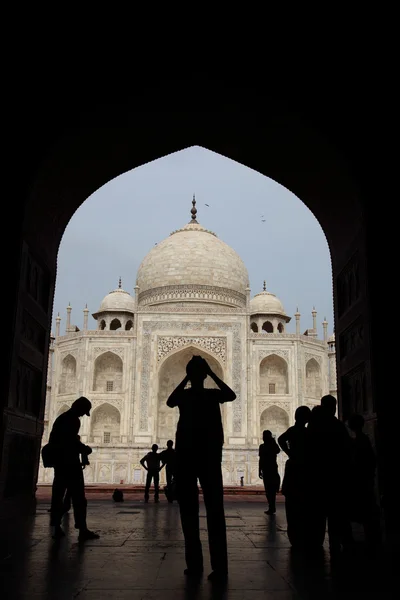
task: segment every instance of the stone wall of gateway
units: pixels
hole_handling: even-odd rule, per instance
[[[145,484],[146,472],[140,465],[140,459],[150,450],[149,448],[133,449],[98,448],[94,447],[90,459],[91,465],[84,470],[85,483],[88,485],[93,484]],[[243,475],[245,485],[263,485],[258,476],[258,448],[256,449],[232,449],[224,450],[223,455],[222,469],[224,485],[231,486],[240,486],[240,479]],[[53,469],[44,469],[41,464],[39,472],[39,483],[53,483]],[[278,458],[280,474],[282,479],[285,463],[285,458],[282,451]],[[165,485],[165,469],[162,469],[160,479],[161,485]]]

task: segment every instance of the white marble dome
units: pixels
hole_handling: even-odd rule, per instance
[[[255,295],[250,301],[250,308],[251,314],[271,314],[282,315],[286,316],[286,314],[282,302],[272,293],[265,290]]]
[[[239,255],[229,246],[221,240],[213,233],[203,227],[194,219],[189,224],[174,232],[167,238],[154,247],[146,256],[139,267],[137,275],[137,285],[139,289],[139,303],[143,304],[143,298],[150,296],[149,290],[159,290],[159,299],[165,301],[165,288],[169,288],[175,300],[185,301],[185,297],[179,292],[179,288],[185,287],[193,292],[189,301],[210,301],[210,292],[207,299],[204,295],[202,289],[219,288],[220,298],[224,294],[223,290],[229,290],[237,295],[237,302],[244,306],[246,291],[249,280],[247,269]]]
[[[133,313],[135,309],[135,302],[133,297],[127,292],[120,287],[111,292],[102,300],[98,313],[105,312],[128,312]]]

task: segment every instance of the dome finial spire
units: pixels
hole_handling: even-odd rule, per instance
[[[121,289],[122,287],[122,279],[120,275],[119,279],[118,288]]]
[[[266,291],[266,280],[264,280],[263,283],[263,291]]]
[[[191,215],[191,223],[198,223],[196,219],[197,212],[196,205],[195,194],[193,194],[192,204]]]

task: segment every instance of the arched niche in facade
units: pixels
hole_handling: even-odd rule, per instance
[[[91,438],[93,442],[103,444],[120,442],[120,434],[121,416],[118,409],[108,403],[102,404],[93,411],[91,416],[90,423]]]
[[[283,409],[277,406],[270,406],[263,411],[260,417],[260,438],[262,441],[262,435],[264,430],[270,430],[272,434],[276,439],[284,432],[288,429],[289,425],[289,417],[287,412]]]
[[[164,360],[159,369],[158,378],[158,403],[157,426],[157,437],[160,442],[165,444],[168,439],[175,439],[176,426],[179,418],[179,410],[176,408],[172,409],[166,406],[166,401],[171,393],[184,378],[186,374],[186,365],[194,355],[199,355],[206,359],[211,369],[215,372],[217,376],[223,379],[223,370],[218,360],[206,352],[197,348],[189,346],[171,354]],[[207,377],[204,383],[204,387],[214,389],[218,387],[210,377]],[[224,423],[224,408],[221,404],[221,412]]]
[[[93,391],[106,392],[122,392],[123,362],[121,358],[111,351],[109,351],[102,354],[96,358],[94,368]]]
[[[76,390],[76,371],[77,369],[76,360],[70,353],[62,360],[61,369],[61,373],[59,383],[59,394],[63,394],[74,393]]]
[[[274,330],[273,325],[270,321],[265,321],[262,326],[262,331],[263,331],[267,333],[273,333]]]
[[[275,439],[277,440],[281,434],[285,432],[289,426],[289,417],[287,412],[283,409],[277,406],[270,406],[263,411],[260,417],[260,440],[262,444],[262,435],[264,430],[270,430]],[[278,468],[282,483],[287,455],[281,451],[277,457]]]
[[[306,364],[306,397],[310,398],[321,399],[322,393],[321,368],[317,361],[312,357]]]
[[[289,393],[288,378],[288,366],[286,361],[282,357],[272,354],[263,359],[260,364],[260,394],[285,394]]]

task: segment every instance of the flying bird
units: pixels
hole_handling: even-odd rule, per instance
[[[209,207],[209,204],[205,204],[205,206]]]
[[[265,222],[267,220],[263,219],[262,218],[262,222]]]

